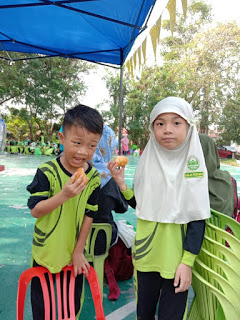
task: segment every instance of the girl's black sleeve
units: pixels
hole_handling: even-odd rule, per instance
[[[131,199],[127,200],[126,200],[129,206],[130,205],[134,210],[136,207],[136,200],[134,195]]]
[[[130,205],[134,210],[136,207],[136,201],[133,189],[128,186],[127,185],[127,189],[125,191],[121,191],[129,206]]]
[[[202,244],[204,236],[205,228],[205,220],[199,220],[197,221],[193,221],[188,223],[187,226],[187,230],[186,235],[183,242],[183,246],[184,250],[188,251],[195,255],[198,255],[200,251]]]

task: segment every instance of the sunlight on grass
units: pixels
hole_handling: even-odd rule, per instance
[[[220,159],[220,163],[226,165],[232,166],[236,166],[240,167],[240,165],[239,160],[233,159]]]

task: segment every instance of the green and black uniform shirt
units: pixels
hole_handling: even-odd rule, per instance
[[[166,279],[173,279],[175,276],[176,270],[179,264],[183,263],[190,266],[193,266],[195,259],[201,248],[205,229],[205,220],[193,221],[185,225],[170,223],[161,223],[152,221],[148,221],[138,218],[137,223],[136,235],[133,250],[133,263],[136,270],[143,272],[159,272],[161,276]],[[134,208],[136,207],[136,202],[133,190],[127,187],[127,190],[122,192],[129,205]]]
[[[72,254],[74,250],[85,214],[90,217],[94,217],[95,213],[98,209],[98,199],[101,181],[100,175],[96,169],[89,165],[89,169],[85,172],[89,180],[85,189],[78,195],[68,200],[50,213],[37,219],[35,224],[33,237],[32,254],[32,258],[39,264],[49,269],[53,273],[60,272],[62,268],[71,262]],[[60,192],[62,188],[69,180],[72,175],[62,165],[59,157],[51,160],[40,165],[32,182],[27,188],[31,195],[28,201],[28,208],[33,209],[38,202],[49,198]]]

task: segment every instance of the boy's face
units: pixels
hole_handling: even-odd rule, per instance
[[[64,152],[62,158],[61,156],[61,161],[64,166],[69,172],[74,173],[77,168],[85,166],[83,165],[92,158],[101,136],[97,134],[88,131],[84,128],[82,128],[75,126],[73,126],[65,132],[59,132],[59,138],[60,142],[64,147]]]
[[[155,137],[158,143],[163,147],[170,150],[174,149],[181,145],[184,141],[187,135],[188,131],[188,124],[186,120],[181,117],[177,114],[173,113],[163,113],[159,115],[158,115],[156,119],[154,120],[153,125],[153,129]]]

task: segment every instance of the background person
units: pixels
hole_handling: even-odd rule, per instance
[[[216,145],[213,139],[207,135],[203,134],[199,134],[201,144],[203,151],[208,172],[208,182],[209,190],[210,204],[211,208],[221,213],[223,213],[237,220],[238,210],[238,203],[237,184],[235,179],[231,176],[229,172],[220,169],[220,162],[218,153]]]
[[[59,146],[59,150],[60,154],[63,152],[64,148],[62,144],[60,142]],[[64,132],[63,131],[63,125],[61,125],[59,132],[60,133]]]
[[[128,153],[129,147],[128,148],[129,140],[127,137],[127,134],[124,134],[124,136],[121,140],[123,154],[125,157]]]
[[[103,133],[92,159],[93,166],[100,172],[101,178],[101,186],[98,205],[98,211],[93,221],[95,223],[109,223],[112,227],[111,247],[109,251],[109,255],[105,261],[105,266],[104,270],[106,278],[108,282],[109,290],[109,300],[117,300],[120,294],[120,290],[115,278],[113,264],[114,262],[114,268],[119,262],[119,253],[116,257],[117,248],[114,246],[121,247],[124,251],[124,243],[120,243],[121,241],[118,236],[118,229],[113,216],[112,211],[119,213],[123,213],[127,211],[128,205],[118,186],[112,177],[107,167],[108,162],[110,161],[115,149],[118,145],[115,139],[114,131],[108,126],[104,124]],[[100,231],[98,234],[95,245],[95,254],[100,255],[105,252],[106,244],[106,240],[105,233]],[[125,273],[127,278],[132,278],[132,272],[129,268],[129,263],[132,267],[131,258],[131,250],[130,251],[128,263],[126,258],[125,262]],[[131,275],[128,275],[130,271]]]

